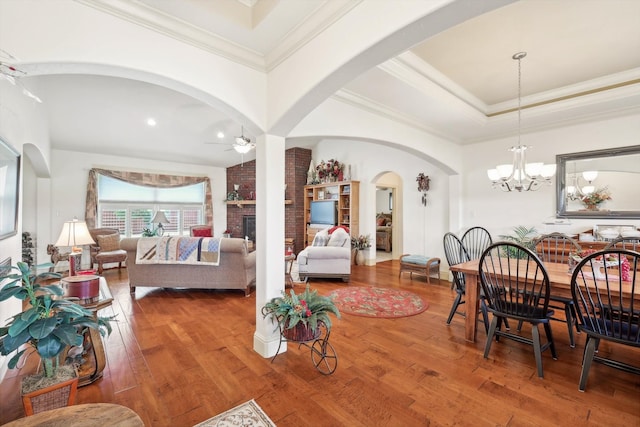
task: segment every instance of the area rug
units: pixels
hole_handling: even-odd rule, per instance
[[[199,424],[193,427],[229,427],[233,426],[252,427],[277,427],[268,416],[267,416],[259,405],[253,399],[235,407]]]
[[[428,307],[428,303],[418,295],[414,293],[402,290],[373,287],[350,287],[334,291],[329,295],[334,296],[334,300],[340,312],[358,316],[380,318],[395,318],[411,316],[424,312]]]

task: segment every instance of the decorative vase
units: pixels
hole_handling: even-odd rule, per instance
[[[318,338],[320,334],[320,329],[313,330],[306,324],[301,322],[296,324],[293,328],[289,328],[288,320],[283,327],[282,334],[284,338],[291,341],[295,341],[302,342],[314,340]]]
[[[357,249],[356,260],[356,264],[359,265],[365,265],[366,261],[366,257],[363,249],[359,249],[358,251]]]
[[[356,258],[358,251],[358,249],[354,248],[352,248],[351,253],[351,265],[355,265]]]
[[[585,206],[586,210],[591,211],[598,211],[599,209],[599,204],[585,204]]]

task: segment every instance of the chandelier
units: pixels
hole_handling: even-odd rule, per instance
[[[518,52],[511,57],[518,62],[518,145],[511,147],[509,151],[513,152],[513,157],[512,164],[504,164],[496,166],[496,168],[487,170],[487,174],[492,183],[493,188],[499,188],[503,191],[507,192],[514,191],[534,191],[538,189],[542,183],[551,184],[551,179],[555,174],[557,165],[553,164],[546,165],[542,162],[526,163],[526,150],[531,147],[521,144],[521,60],[526,56],[526,52]]]
[[[569,181],[567,187],[567,197],[571,200],[579,200],[595,191],[595,186],[591,184],[598,177],[598,171],[584,171],[581,175],[588,185],[581,186],[579,181],[580,175],[576,173],[569,177]]]

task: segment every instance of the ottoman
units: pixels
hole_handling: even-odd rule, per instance
[[[413,273],[421,274],[426,276],[427,282],[430,285],[430,277],[435,274],[435,278],[439,279],[440,264],[441,260],[436,257],[430,257],[419,255],[404,254],[400,258],[400,267],[399,278],[403,272],[409,272],[411,279]]]

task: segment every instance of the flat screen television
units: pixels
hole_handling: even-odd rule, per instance
[[[310,224],[327,225],[337,225],[337,200],[324,200],[322,201],[311,201],[310,206]]]

